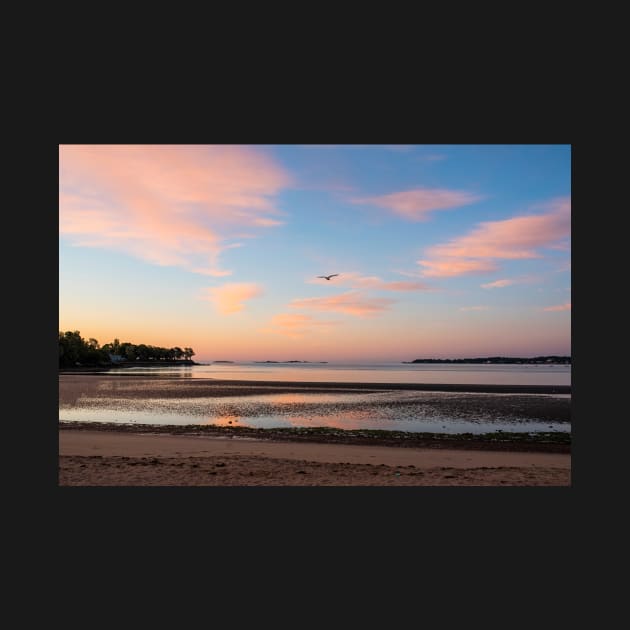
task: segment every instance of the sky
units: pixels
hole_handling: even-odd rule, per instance
[[[422,358],[571,355],[571,145],[505,145],[59,145],[59,331],[74,330],[105,345],[114,339],[163,347],[193,347],[197,362],[220,360],[257,361],[401,362]],[[317,276],[339,274],[328,280]]]

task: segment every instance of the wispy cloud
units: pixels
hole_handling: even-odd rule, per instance
[[[322,297],[298,299],[292,301],[289,306],[293,308],[298,308],[311,309],[317,311],[328,311],[344,313],[361,317],[374,315],[380,312],[387,310],[396,301],[390,299],[382,298],[370,298],[358,291],[349,292],[328,297]]]
[[[194,273],[216,277],[223,277],[232,275],[232,272],[229,270],[222,270],[212,267],[190,267],[189,270]]]
[[[477,306],[470,306],[460,307],[459,311],[483,311],[488,310],[488,306],[479,305]]]
[[[283,313],[275,316],[271,319],[270,326],[260,329],[260,332],[283,335],[292,338],[301,338],[307,335],[313,334],[319,331],[323,332],[339,322],[319,320],[308,315]]]
[[[264,217],[262,217],[252,219],[252,224],[256,226],[269,227],[273,227],[282,225],[286,222]]]
[[[488,289],[501,288],[515,284],[516,281],[513,279],[500,279],[490,283],[480,284],[481,288]]]
[[[431,290],[430,285],[420,281],[387,281],[375,276],[364,276],[357,272],[340,272],[339,276],[335,277],[332,282],[336,286],[357,289],[369,289],[389,291],[408,291]],[[309,284],[326,284],[330,285],[331,281],[316,278],[308,281]]]
[[[352,203],[363,204],[368,204],[387,209],[407,219],[415,221],[424,221],[428,219],[431,212],[439,210],[444,210],[474,203],[484,198],[483,197],[469,192],[445,189],[417,188],[416,189],[377,196],[351,199]]]
[[[550,306],[543,309],[545,311],[562,311],[571,310],[571,302],[560,305]]]
[[[511,278],[506,278],[486,283],[480,285],[481,288],[488,289],[504,288],[508,286],[529,283],[541,282],[541,276],[533,275],[527,274],[529,275],[523,275]]]
[[[254,283],[229,283],[218,287],[205,288],[202,293],[201,299],[213,302],[218,311],[223,314],[229,314],[242,311],[244,307],[244,302],[258,296],[263,295],[262,287]]]
[[[497,270],[497,264],[491,261],[501,259],[528,259],[541,257],[540,248],[552,246],[568,238],[570,234],[571,203],[569,198],[561,198],[546,205],[549,210],[546,214],[520,216],[505,220],[481,223],[470,234],[454,239],[447,243],[432,247],[427,252],[428,258],[417,261],[424,269],[423,276],[451,276]]]
[[[424,267],[423,276],[430,277],[449,277],[475,273],[489,273],[497,270],[498,266],[494,263],[490,261],[472,260],[445,259],[441,260],[423,260],[417,261]]]
[[[217,258],[229,245],[235,229],[273,227],[282,223],[277,217],[280,213],[273,204],[273,197],[290,182],[289,175],[258,148],[233,145],[61,145],[59,149],[60,165],[59,224],[60,234],[76,246],[104,248],[123,252],[154,264],[179,266],[193,272],[216,276],[229,275],[230,271],[220,269]]]

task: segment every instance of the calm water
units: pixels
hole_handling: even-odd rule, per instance
[[[415,365],[385,364],[370,366],[318,364],[271,364],[236,363],[178,368],[123,368],[97,376],[59,375],[59,419],[65,421],[171,425],[210,424],[266,428],[327,426],[345,429],[379,429],[417,432],[480,433],[499,431],[533,432],[548,431],[570,431],[570,395],[457,393],[394,390],[370,392],[344,390],[322,393],[269,393],[253,395],[207,395],[200,389],[192,395],[186,383],[194,379],[345,382],[549,385],[570,385],[570,366]]]
[[[347,364],[320,364],[316,363],[298,364],[281,363],[273,364],[245,362],[235,362],[183,367],[129,368],[111,369],[110,373],[156,374],[177,377],[247,380],[343,382],[407,383],[492,384],[529,385],[571,385],[571,366],[557,365],[460,365],[384,363],[367,365]]]

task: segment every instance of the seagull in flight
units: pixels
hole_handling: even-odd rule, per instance
[[[329,281],[330,281],[331,278],[340,275],[338,274],[330,274],[332,275],[324,276],[318,276],[318,278],[323,278]]]

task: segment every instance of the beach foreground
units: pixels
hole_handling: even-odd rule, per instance
[[[280,441],[230,435],[182,435],[104,427],[97,429],[60,427],[59,438],[59,486],[571,486],[571,456],[569,452],[535,452],[527,450],[509,450],[491,444],[432,448],[356,443],[324,443],[320,441]]]

